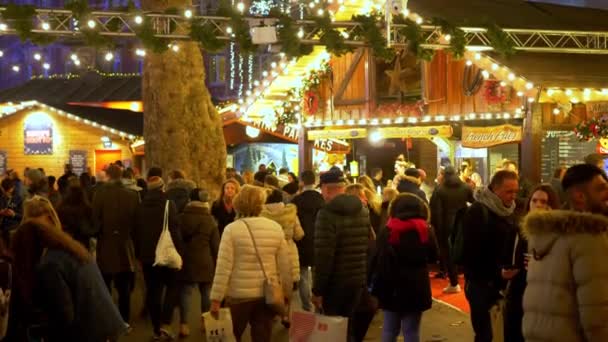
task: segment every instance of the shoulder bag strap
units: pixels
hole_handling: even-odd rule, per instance
[[[253,243],[254,248],[256,253],[257,258],[262,269],[265,279],[268,279],[261,257],[258,250],[257,245],[256,243],[250,227],[246,220],[245,219],[241,219],[241,221],[245,224],[250,236]]]
[[[167,200],[165,204],[164,216],[163,227],[163,231],[166,230],[168,230],[168,225],[169,207],[169,201]]]

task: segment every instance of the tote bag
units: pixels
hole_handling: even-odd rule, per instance
[[[291,342],[316,342],[320,341],[343,342],[347,342],[348,318],[339,316],[327,316],[310,312],[300,311],[294,311],[291,316],[291,326],[289,336]]]
[[[233,332],[233,326],[230,309],[225,308],[221,308],[217,319],[212,316],[210,312],[204,313],[203,318],[205,326],[206,342],[237,342]]]
[[[179,270],[182,268],[183,261],[176,249],[171,236],[168,225],[169,205],[169,201],[166,201],[164,215],[163,229],[160,236],[156,247],[155,256],[155,261],[153,266],[162,266]]]

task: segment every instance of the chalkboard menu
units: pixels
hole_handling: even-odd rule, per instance
[[[7,169],[7,152],[5,151],[0,151],[0,178],[6,173]]]
[[[87,171],[87,151],[83,150],[69,150],[69,161],[72,166],[72,170],[76,175],[80,175]]]
[[[579,163],[583,163],[583,159],[589,154],[596,153],[597,141],[582,142],[578,140],[572,131],[547,131],[542,141],[541,163],[542,173],[542,181],[547,182],[551,180],[554,172],[558,167],[563,166],[568,167]]]

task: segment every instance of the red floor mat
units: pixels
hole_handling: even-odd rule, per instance
[[[443,290],[449,283],[448,279],[434,279],[435,272],[431,272],[430,275],[431,279],[431,283],[432,295],[434,299],[439,300],[455,307],[467,313],[470,313],[470,310],[468,302],[465,297],[464,290],[464,277],[460,274],[459,281],[462,291],[456,294],[444,294]]]

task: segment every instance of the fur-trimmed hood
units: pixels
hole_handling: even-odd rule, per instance
[[[296,223],[297,217],[297,208],[294,204],[273,203],[271,204],[266,204],[261,212],[261,216],[268,218],[280,224],[284,230],[293,229]]]
[[[525,217],[522,223],[522,232],[524,236],[529,242],[529,250],[533,252],[536,258],[540,259],[549,253],[554,244],[558,238],[565,235],[584,234],[591,234],[596,235],[608,232],[608,218],[602,215],[564,210],[554,210],[548,211],[532,212]]]
[[[166,189],[168,191],[172,189],[177,188],[184,189],[188,191],[188,194],[194,189],[196,188],[196,184],[192,180],[184,179],[175,179],[168,182]]]
[[[410,176],[404,175],[400,175],[399,177],[399,181],[406,181],[414,184],[418,186],[420,186],[421,182],[420,179]]]

